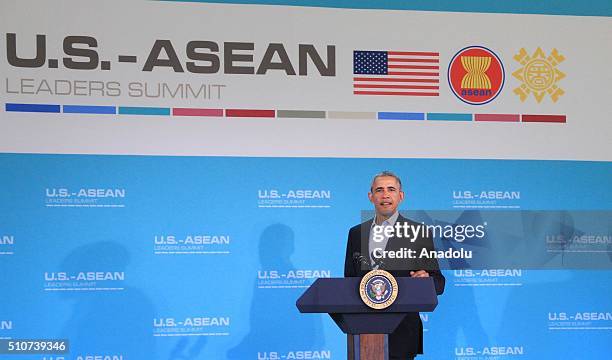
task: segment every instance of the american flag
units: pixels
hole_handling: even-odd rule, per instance
[[[354,64],[353,91],[354,95],[392,95],[415,96],[439,96],[439,52],[389,51],[367,51],[355,50],[353,56]]]

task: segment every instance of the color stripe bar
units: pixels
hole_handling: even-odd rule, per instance
[[[416,113],[396,112],[379,112],[378,115],[378,119],[381,120],[425,120],[425,114],[423,113]]]
[[[522,122],[534,122],[555,123],[566,123],[566,115],[539,115],[527,114],[523,114],[522,117]]]
[[[582,16],[586,15],[597,16],[612,16],[612,11],[609,0],[594,0],[586,1],[564,0],[556,0],[553,6],[551,1],[516,0],[512,1],[468,1],[446,0],[429,1],[425,0],[411,1],[377,1],[317,0],[241,0],[232,2],[254,4],[321,7],[326,8],[373,9],[430,11],[457,12],[500,13],[521,14],[574,15]],[[221,0],[181,0],[185,2],[229,2]],[[176,2],[178,0],[164,0]]]
[[[333,119],[370,119],[377,120],[377,112],[361,112],[341,111],[328,111],[328,118]]]
[[[504,122],[519,122],[520,120],[520,115],[518,114],[475,114],[474,116],[474,120],[477,121],[483,121]]]
[[[119,114],[128,115],[170,115],[170,108],[154,107],[119,107]]]
[[[427,120],[452,121],[472,121],[472,114],[452,113],[428,113],[427,116]]]
[[[206,116],[219,117],[223,117],[223,109],[218,109],[196,108],[172,108],[172,115],[177,116]]]
[[[12,103],[5,103],[5,111],[10,112],[27,112],[50,113],[60,113],[60,105],[54,104],[34,104]]]
[[[68,113],[91,114],[116,114],[116,106],[101,106],[79,105],[63,105],[62,107],[63,113]]]
[[[277,117],[280,118],[320,118],[324,119],[326,116],[326,111],[300,110],[277,110]]]
[[[225,109],[225,113],[227,117],[247,117],[270,118],[275,118],[275,110],[265,110],[243,109]]]

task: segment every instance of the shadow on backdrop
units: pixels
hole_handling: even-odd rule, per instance
[[[604,309],[609,309],[609,295],[604,288],[598,288],[602,280],[607,278],[610,270],[530,270],[522,286],[512,288],[505,307],[498,337],[515,346],[524,346],[530,357],[545,359],[558,359],[604,358],[609,354],[611,335],[604,331],[591,331],[587,329],[580,331],[581,325],[574,329],[572,324],[565,325],[561,314],[566,313],[569,317],[573,312],[594,311],[603,311],[601,307],[602,300],[607,303]],[[566,239],[575,239],[587,233],[588,229],[579,228],[570,212],[561,211],[554,213],[543,213],[533,212],[522,216],[524,240],[544,244],[542,240],[549,234],[558,234]],[[563,264],[565,253],[556,252],[552,256]],[[598,349],[606,349],[603,353],[594,353]],[[570,248],[573,243],[569,242],[564,245]]]
[[[153,305],[143,292],[138,289],[124,284],[123,290],[111,291],[62,291],[63,299],[73,302],[71,315],[62,328],[61,337],[69,339],[71,356],[100,355],[122,355],[126,359],[155,359],[155,346],[152,334]],[[109,241],[92,243],[74,249],[62,262],[60,269],[71,274],[82,272],[124,272],[131,258],[127,249],[118,243]]]
[[[465,343],[486,346],[490,345],[490,337],[484,328],[481,317],[478,311],[473,287],[456,287],[448,276],[445,294],[438,299],[440,303],[435,312],[428,316],[428,321],[424,323],[425,328],[428,328],[428,332],[425,336],[428,342],[442,345],[435,348],[426,349],[425,356],[434,354],[438,348],[451,348],[457,346],[461,346]],[[477,224],[482,222],[479,212],[462,212],[457,220],[452,223],[434,219],[426,211],[417,211],[411,219],[418,222],[443,226],[455,223],[466,224]],[[464,259],[451,259],[445,267],[451,271],[470,268]],[[438,237],[434,239],[435,249],[445,249],[453,247],[453,242],[443,237]],[[454,299],[453,303],[448,303],[446,299]],[[477,251],[478,243],[472,247]]]
[[[304,290],[303,288],[259,288],[256,278],[253,293],[253,298],[250,309],[250,330],[238,345],[228,350],[227,359],[256,359],[263,353],[277,352],[280,356],[294,351],[320,350],[324,344],[323,340],[321,315],[315,314],[300,314],[295,305],[296,300]],[[294,231],[288,226],[283,224],[273,224],[264,229],[259,240],[259,257],[261,271],[277,271],[281,274],[296,270],[290,259],[295,247]]]

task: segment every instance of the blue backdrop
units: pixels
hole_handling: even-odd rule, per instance
[[[345,338],[327,316],[298,314],[294,301],[315,278],[323,276],[341,277],[348,227],[361,222],[361,211],[371,209],[366,196],[372,174],[388,168],[402,176],[407,197],[401,208],[411,215],[417,210],[453,210],[459,215],[465,210],[457,194],[499,191],[503,195],[473,203],[470,210],[484,213],[494,211],[564,210],[566,215],[578,219],[582,210],[595,210],[608,225],[603,234],[577,223],[571,234],[596,236],[604,250],[582,254],[603,266],[548,270],[516,268],[493,271],[446,269],[447,287],[434,314],[424,314],[426,359],[439,359],[521,355],[525,358],[607,358],[612,341],[611,288],[609,267],[611,246],[608,210],[612,209],[612,165],[602,162],[385,159],[177,157],[1,154],[0,201],[0,290],[0,338],[69,338],[72,353],[65,358],[182,359],[208,359],[345,358]],[[513,220],[520,227],[512,237],[493,239],[497,242],[523,240],[537,231],[539,223]],[[15,359],[40,359],[44,356],[19,356]]]

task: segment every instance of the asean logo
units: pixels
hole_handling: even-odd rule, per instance
[[[450,88],[457,97],[464,102],[473,105],[482,105],[491,101],[497,97],[503,88],[505,77],[505,73],[503,65],[500,59],[493,51],[481,46],[469,46],[456,53],[450,62],[448,72],[448,80]]]
[[[396,299],[398,294],[398,285],[396,279],[389,272],[382,270],[373,270],[369,272],[362,278],[359,286],[360,296],[364,303],[371,308],[376,309],[384,309],[392,305]]]
[[[549,94],[552,101],[557,102],[560,96],[565,93],[556,83],[567,76],[557,68],[557,65],[565,60],[565,57],[560,54],[557,49],[553,49],[548,57],[539,46],[532,55],[528,55],[527,51],[523,47],[513,58],[523,66],[511,74],[516,78],[523,83],[513,91],[520,99],[523,103],[531,93],[539,104],[542,101],[545,95]]]

